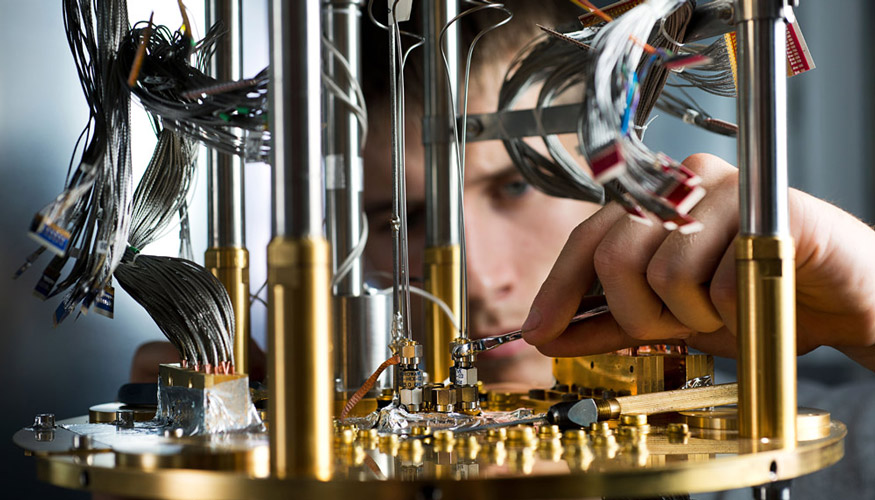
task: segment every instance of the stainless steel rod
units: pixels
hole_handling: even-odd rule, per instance
[[[323,213],[321,106],[321,43],[320,2],[316,0],[303,0],[291,2],[272,0],[270,23],[270,127],[272,142],[272,190],[273,235],[299,238],[324,236]]]
[[[740,19],[738,26],[738,143],[740,168],[740,233],[748,235],[776,236],[789,234],[787,157],[786,60],[785,25],[783,17],[784,0],[741,0]]]
[[[327,227],[332,250],[333,271],[337,270],[360,240],[362,233],[362,195],[363,189],[362,130],[353,109],[326,91],[325,96],[325,112],[326,124],[323,145],[325,157],[327,201]],[[360,44],[361,0],[333,0],[324,4],[323,19],[325,36],[337,53],[327,48],[323,51],[326,76],[333,80],[352,102],[357,102],[354,86],[361,73]],[[335,294],[347,296],[360,296],[363,289],[363,258],[355,258],[347,274],[337,284]],[[341,58],[345,59],[349,72],[344,67]]]
[[[453,96],[458,96],[459,80],[459,37],[458,22],[446,29],[443,39],[443,47],[448,63],[446,69],[441,53],[441,47],[438,43],[440,33],[444,26],[459,13],[458,2],[445,0],[425,0],[423,4],[424,24],[424,108],[423,137],[425,156],[426,188],[426,247],[440,247],[459,244],[459,176],[456,151],[452,139],[453,121],[458,113],[458,102],[451,102],[450,88]]]

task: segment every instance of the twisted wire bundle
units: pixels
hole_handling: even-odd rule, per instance
[[[125,0],[100,1],[95,9],[91,0],[65,0],[64,15],[68,38],[91,115],[74,149],[74,155],[84,143],[78,168],[69,170],[65,190],[36,216],[32,231],[43,246],[32,254],[14,276],[18,276],[48,249],[55,253],[35,288],[39,296],[46,299],[67,291],[55,314],[55,324],[62,322],[78,305],[86,313],[95,301],[111,314],[113,290],[110,283],[113,275],[130,295],[144,307],[186,362],[196,368],[226,372],[232,371],[234,319],[230,298],[222,285],[207,269],[185,259],[142,255],[138,252],[163,234],[178,212],[185,230],[187,203],[195,170],[196,142],[167,125],[177,123],[152,115],[158,139],[151,161],[134,192],[132,186],[129,116],[130,91],[121,75],[130,70],[130,60],[116,56],[128,49],[133,31],[129,30]],[[154,44],[156,60],[179,61],[191,54],[175,37],[173,44]],[[154,70],[150,84],[157,86],[171,82],[172,78],[160,79],[186,65],[169,62],[159,69],[151,68],[152,60],[146,66]],[[61,273],[70,259],[75,259],[71,269],[60,283]],[[210,53],[201,51],[201,66]],[[168,34],[156,27],[161,37]]]
[[[605,24],[563,33],[544,29],[553,36],[542,36],[525,47],[516,57],[507,73],[499,95],[499,111],[508,111],[531,86],[541,84],[536,106],[536,114],[564,93],[580,92],[583,101],[578,122],[578,140],[580,149],[593,169],[597,182],[576,162],[555,136],[540,134],[550,157],[542,155],[520,138],[504,139],[504,145],[515,164],[530,183],[547,194],[602,203],[605,195],[619,202],[631,213],[644,216],[642,208],[654,214],[668,227],[693,230],[698,226],[685,214],[703,192],[697,186],[698,178],[665,155],[649,150],[641,139],[650,111],[656,106],[706,129],[729,135],[733,133],[731,124],[712,119],[684,91],[684,86],[695,86],[717,95],[732,95],[734,88],[725,43],[719,41],[709,45],[677,45],[674,38],[682,38],[685,17],[691,14],[692,6],[688,0],[649,0]],[[706,64],[669,70],[668,62],[695,55]],[[678,88],[680,95],[662,93],[666,80]],[[676,201],[677,193],[688,193],[689,197]]]
[[[140,22],[126,34],[119,49],[119,72],[116,77],[127,81],[136,58],[137,50],[141,43],[145,43],[145,52],[136,80],[131,90],[147,111],[161,118],[164,125],[220,151],[259,160],[266,160],[269,154],[269,133],[266,128],[268,72],[266,68],[252,78],[229,82],[223,82],[204,74],[205,63],[214,53],[215,43],[224,32],[220,23],[212,26],[204,38],[196,43],[179,31],[172,32],[167,27],[146,22]],[[191,64],[191,54],[197,54],[197,64]],[[237,130],[245,131],[242,136]]]

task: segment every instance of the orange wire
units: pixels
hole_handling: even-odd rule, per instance
[[[652,55],[657,54],[657,50],[652,46],[647,43],[640,40],[634,36],[630,35],[630,40],[634,43],[639,45],[648,53]]]
[[[178,0],[178,5],[181,15],[183,22],[184,37],[191,39],[193,36],[188,16],[187,17],[186,9],[182,1],[183,0]]]
[[[349,413],[375,384],[378,378],[383,371],[390,366],[399,364],[401,360],[400,356],[393,356],[382,363],[377,369],[353,395],[348,401],[341,412],[340,420],[345,420]]]
[[[589,10],[607,22],[613,21],[613,18],[603,11],[594,5],[588,0],[571,0],[579,5]]]
[[[607,22],[613,21],[612,17],[594,5],[588,0],[570,0],[574,3],[584,8],[589,10]],[[657,50],[652,46],[647,43],[640,40],[633,36],[629,38],[635,43],[643,47],[646,52],[652,55],[657,53]]]
[[[148,24],[142,33],[140,43],[139,43],[135,57],[128,80],[128,86],[132,87],[136,84],[138,77],[145,55],[146,45],[151,35],[151,30],[154,12],[151,13]]]

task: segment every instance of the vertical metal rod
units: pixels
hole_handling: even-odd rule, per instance
[[[248,350],[250,334],[250,318],[249,255],[245,245],[244,161],[238,156],[225,154],[210,147],[207,158],[208,208],[208,225],[209,245],[205,255],[205,266],[222,282],[229,294],[234,309],[235,319],[234,361],[236,372],[248,373]],[[209,73],[221,81],[230,81],[242,78],[242,24],[240,0],[207,0],[205,12],[208,27],[222,21],[227,32],[218,40],[215,54],[210,64]]]
[[[783,447],[794,448],[796,439],[795,246],[789,231],[787,165],[785,9],[789,9],[785,0],[739,0],[738,19],[738,100],[740,183],[740,235],[736,249],[739,302],[738,346],[740,433],[744,438],[777,440]]]
[[[330,278],[330,252],[323,227],[323,199],[321,141],[321,0],[271,0],[269,13],[270,39],[270,126],[272,142],[272,183],[273,237],[268,247],[268,371],[271,403],[269,407],[271,471],[275,477],[310,477],[322,480],[331,479],[333,465],[332,426],[333,402],[333,368]]]
[[[348,105],[335,98],[329,91],[325,94],[325,109],[326,125],[323,143],[325,159],[327,200],[327,222],[330,241],[332,245],[332,268],[336,271],[360,240],[362,232],[362,194],[363,188],[362,131],[355,114]],[[360,76],[360,42],[361,0],[329,0],[324,7],[324,33],[328,40],[346,60],[351,74],[346,71],[340,61],[328,49],[324,50],[325,72],[346,94],[350,101],[357,102],[353,84]],[[338,284],[334,293],[345,296],[360,296],[363,288],[363,264],[361,258],[356,258],[347,274]]]
[[[400,51],[400,31],[393,10],[389,17],[388,31],[390,42],[389,46],[390,72],[390,121],[391,139],[390,162],[392,172],[393,194],[392,224],[393,238],[393,341],[398,341],[401,337],[411,340],[410,327],[409,266],[406,209],[406,180],[404,151],[404,126],[405,122],[403,90],[401,86],[403,68],[401,62],[403,55]]]
[[[456,119],[458,103],[452,102],[451,95],[458,96],[459,80],[459,31],[456,23],[448,28],[443,38],[448,70],[445,66],[438,41],[441,30],[459,13],[458,2],[446,0],[424,0],[423,5],[423,32],[425,40],[423,138],[425,154],[426,194],[426,244],[424,270],[426,290],[446,302],[458,319],[461,315],[461,275],[459,210],[460,206],[458,160],[452,141],[452,120]],[[432,381],[439,382],[448,378],[451,362],[449,344],[455,335],[452,323],[434,303],[426,306],[427,369]]]

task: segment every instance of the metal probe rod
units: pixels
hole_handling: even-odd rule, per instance
[[[736,9],[738,44],[738,137],[740,212],[740,233],[736,249],[739,308],[738,317],[739,426],[741,436],[756,439],[768,438],[787,448],[795,447],[796,431],[795,247],[789,230],[787,160],[785,9],[789,9],[786,0],[739,0]]]
[[[225,154],[210,147],[207,158],[208,226],[209,244],[205,254],[205,266],[222,282],[229,294],[233,307],[235,318],[234,347],[234,363],[236,372],[248,373],[248,350],[250,334],[250,311],[249,254],[245,244],[245,217],[243,160],[235,155]],[[216,52],[210,63],[209,73],[221,81],[230,81],[242,78],[242,33],[241,0],[206,0],[206,10],[207,27],[221,21],[227,31],[217,42]]]
[[[272,185],[273,237],[268,247],[268,370],[270,393],[269,420],[271,474],[277,478],[300,477],[330,480],[333,467],[333,370],[330,280],[330,251],[323,228],[321,97],[321,0],[271,0],[269,13],[270,41],[270,127],[272,139]]]

